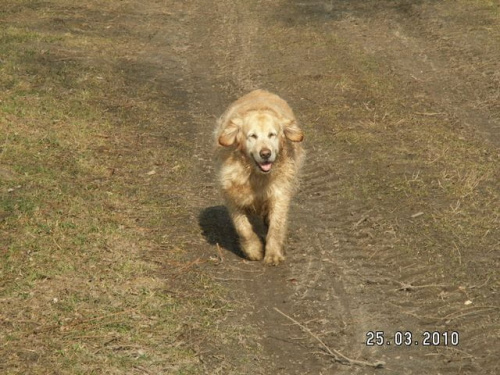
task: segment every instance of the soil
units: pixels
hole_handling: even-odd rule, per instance
[[[192,262],[190,269],[173,270],[158,252],[145,254],[143,258],[162,264],[166,291],[189,294],[191,271],[204,275],[225,291],[225,302],[232,307],[215,322],[220,334],[193,347],[206,374],[500,374],[499,263],[498,166],[500,138],[500,27],[500,6],[493,1],[451,2],[391,0],[273,1],[209,0],[196,2],[153,1],[127,2],[115,9],[85,15],[74,26],[53,20],[47,27],[72,28],[96,36],[137,38],[143,47],[123,55],[115,64],[132,93],[153,87],[143,100],[154,100],[177,115],[161,128],[152,126],[146,119],[137,118],[138,139],[122,151],[130,160],[139,149],[172,148],[173,159],[158,163],[166,172],[152,176],[150,200],[164,202],[166,214],[157,222],[154,231],[163,233],[165,251],[182,248],[189,252],[181,256]],[[242,257],[233,227],[216,187],[212,157],[212,134],[216,119],[233,100],[255,88],[265,88],[287,99],[304,129],[307,160],[301,178],[301,187],[291,206],[286,262],[277,267],[266,267],[260,262],[248,262]],[[487,178],[454,160],[455,150],[465,150],[473,161],[488,166]],[[153,227],[147,209],[136,212],[138,226]],[[468,210],[448,221],[449,206]],[[174,178],[167,171],[182,167],[185,173]],[[409,345],[396,342],[412,333]],[[470,182],[470,193],[456,193]],[[425,346],[425,332],[435,333]],[[383,331],[383,344],[375,343]]]
[[[190,241],[193,250],[192,259],[220,259],[200,266],[227,290],[228,299],[235,307],[220,326],[222,331],[247,327],[236,342],[231,339],[208,343],[199,354],[207,373],[298,374],[342,373],[439,374],[497,373],[499,369],[498,280],[498,227],[494,229],[488,246],[460,256],[460,267],[450,253],[429,249],[420,251],[425,224],[415,224],[422,218],[418,205],[410,199],[391,198],[389,183],[363,192],[358,188],[372,176],[364,167],[391,179],[414,172],[414,164],[402,162],[396,158],[420,159],[423,148],[409,144],[406,155],[395,153],[393,165],[378,165],[376,148],[387,150],[404,139],[404,130],[378,130],[370,135],[377,139],[359,148],[349,147],[350,140],[341,141],[336,135],[362,121],[397,123],[406,116],[405,124],[437,121],[460,138],[475,139],[493,151],[500,145],[500,108],[498,104],[500,48],[490,37],[498,38],[499,6],[478,6],[473,14],[451,2],[415,1],[246,2],[223,1],[178,5],[174,15],[181,18],[177,35],[185,43],[178,66],[163,72],[170,80],[177,78],[173,87],[186,128],[183,138],[192,146],[184,151],[192,167],[181,182],[185,188],[185,221],[176,221],[172,240]],[[305,127],[308,158],[302,177],[302,187],[292,206],[286,263],[276,268],[243,260],[230,221],[215,186],[210,151],[214,121],[231,101],[254,88],[266,88],[287,98]],[[442,194],[429,195],[424,207],[442,207],[451,203]],[[385,332],[383,345],[368,346],[370,332]],[[441,345],[424,346],[425,331],[441,336]],[[397,332],[413,334],[409,345],[396,345]],[[444,336],[459,333],[459,345],[443,344]],[[187,240],[196,221],[204,238]],[[159,47],[147,59],[168,60]],[[161,31],[151,38],[162,46]],[[434,232],[434,243],[448,240]],[[428,175],[438,167],[426,163]]]

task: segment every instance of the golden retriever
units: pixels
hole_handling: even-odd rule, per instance
[[[263,90],[255,90],[245,95],[233,103],[219,119],[215,133],[218,179],[228,209],[239,237],[242,250],[249,260],[264,260],[266,264],[276,265],[284,260],[283,244],[285,239],[289,206],[296,183],[297,175],[304,158],[304,151],[302,147],[303,133],[298,125],[292,110],[286,102],[278,96]],[[265,250],[262,242],[254,230],[251,219],[252,215],[261,216],[268,229],[265,241]]]

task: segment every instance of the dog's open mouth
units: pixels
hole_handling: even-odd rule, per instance
[[[263,162],[256,162],[262,172],[266,173],[270,172],[270,171],[272,167],[273,163],[269,161],[265,161]]]

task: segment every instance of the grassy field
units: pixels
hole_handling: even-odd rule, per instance
[[[178,2],[88,1],[80,4],[67,0],[9,0],[0,8],[0,372],[7,374],[111,374],[210,373],[203,353],[218,345],[231,351],[234,369],[243,360],[247,369],[257,365],[241,353],[260,353],[260,316],[250,325],[237,318],[225,326],[226,316],[240,305],[254,311],[246,291],[255,289],[252,281],[228,293],[205,268],[218,263],[221,250],[201,235],[200,213],[219,198],[208,180],[210,158],[199,153],[196,137],[206,138],[221,102],[257,82],[289,95],[306,130],[310,159],[304,185],[324,193],[324,200],[295,208],[302,218],[292,236],[299,250],[280,271],[244,269],[265,286],[269,279],[292,296],[291,284],[313,289],[298,258],[310,248],[309,258],[318,259],[314,229],[320,219],[330,235],[323,244],[330,251],[341,237],[343,249],[322,253],[362,274],[362,266],[394,279],[408,276],[400,268],[404,261],[423,287],[416,294],[394,294],[394,285],[366,283],[366,310],[365,322],[371,322],[370,305],[376,312],[381,292],[393,306],[386,309],[402,316],[410,307],[416,316],[460,314],[466,300],[473,299],[484,320],[467,321],[463,350],[480,357],[483,330],[495,335],[498,296],[498,229],[500,225],[499,150],[472,131],[481,118],[463,118],[458,110],[462,96],[451,93],[449,103],[430,91],[439,85],[437,74],[426,81],[411,77],[412,53],[397,74],[387,68],[396,58],[369,50],[374,46],[351,36],[351,19],[339,20],[333,33],[327,6],[317,6],[306,20],[306,6],[274,2],[275,12],[261,19],[259,5],[238,5],[247,22],[243,24],[230,1],[216,23],[204,18],[203,5]],[[450,41],[435,35],[450,56],[449,76],[475,77],[457,82],[467,98],[476,95],[475,108],[498,115],[493,75],[483,77],[473,54],[456,54]],[[463,20],[469,6],[498,19],[491,1],[478,1],[448,10],[450,19]],[[492,22],[491,28],[474,28],[490,57],[494,55],[498,26]],[[222,279],[245,282],[229,261],[217,269]],[[297,312],[313,322],[328,322],[323,316],[308,316],[309,301],[294,301]],[[224,353],[211,353],[220,373],[231,373]],[[318,266],[326,280],[343,272],[341,265],[331,269]],[[330,321],[334,333],[351,316]],[[353,289],[344,291],[347,299],[365,279],[356,276]],[[385,25],[383,5],[372,21]],[[368,10],[355,1],[353,14],[360,16]],[[291,356],[314,357],[300,346]],[[294,338],[296,327],[275,325]],[[260,301],[275,303],[272,289]],[[301,200],[315,198],[303,188]],[[484,367],[492,368],[492,360],[487,357]],[[433,287],[447,284],[440,294]],[[326,302],[326,315],[334,308]],[[385,34],[378,41],[385,48]],[[429,305],[439,306],[430,314]]]
[[[142,148],[140,129],[147,120],[150,128],[168,125],[176,116],[147,97],[154,94],[150,87],[132,86],[119,68],[120,60],[126,58],[127,50],[136,48],[137,39],[114,36],[95,9],[100,9],[111,18],[113,9],[119,14],[119,4],[111,2],[103,9],[92,2],[75,7],[66,1],[53,1],[49,4],[27,1],[9,1],[0,12],[0,303],[0,371],[5,374],[24,373],[141,373],[142,364],[147,363],[148,373],[183,372],[199,366],[199,360],[193,348],[199,339],[195,331],[204,330],[218,292],[216,288],[201,296],[188,291],[180,297],[167,292],[157,264],[144,254],[160,251],[161,235],[142,227],[137,220],[138,207],[146,211],[150,224],[169,215],[149,196],[157,164],[177,151],[158,142]],[[172,268],[188,273],[190,264],[182,261],[183,249],[167,254]],[[196,277],[189,279],[193,290],[200,288],[208,281]],[[170,170],[169,179],[177,179],[183,168]],[[91,32],[93,27],[102,28],[105,32]]]

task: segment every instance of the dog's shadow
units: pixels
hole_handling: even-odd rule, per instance
[[[220,205],[206,208],[199,214],[199,225],[206,240],[212,245],[218,245],[223,248],[230,251],[239,257],[245,258],[239,243],[237,233],[230,216],[229,212],[225,206]],[[267,230],[266,226],[261,221],[256,218],[250,218],[255,231],[263,241]]]

